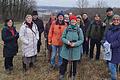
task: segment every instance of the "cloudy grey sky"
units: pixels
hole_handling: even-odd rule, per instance
[[[78,0],[35,0],[37,1],[37,5],[44,6],[57,6],[70,7],[76,7],[77,5],[76,1]],[[120,7],[120,0],[104,0],[107,4],[109,7]],[[95,3],[99,0],[88,0],[89,2],[90,7],[91,6],[95,5]]]

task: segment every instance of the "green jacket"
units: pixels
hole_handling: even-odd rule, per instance
[[[103,35],[105,27],[103,25],[101,21],[99,23],[98,21],[98,25],[95,21],[93,21],[88,28],[86,35],[86,36],[90,38],[95,39],[101,40],[103,37]]]
[[[104,31],[105,34],[106,32],[110,27],[112,24],[111,25],[112,21],[112,18],[114,15],[110,16],[107,16],[105,17],[103,22],[106,23],[105,33]]]
[[[62,36],[62,40],[64,44],[63,43],[62,50],[60,56],[65,59],[70,60],[70,59],[73,60],[79,60],[81,56],[81,49],[82,51],[81,47],[82,49],[82,44],[84,40],[84,38],[82,30],[80,28],[74,27],[73,29],[73,26],[69,25],[71,26],[67,26],[69,27],[67,28],[72,30],[67,31],[67,29],[65,30]],[[73,40],[77,41],[75,43],[75,47],[73,48],[67,48],[68,41],[73,41]],[[79,36],[78,33],[77,28],[78,29],[79,29]]]

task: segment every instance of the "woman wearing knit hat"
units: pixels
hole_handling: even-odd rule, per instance
[[[108,61],[108,66],[111,73],[111,80],[117,80],[117,64],[120,64],[120,16],[118,15],[114,15],[112,19],[112,23],[114,23],[112,25],[108,30],[105,35],[105,41],[106,41],[110,44],[110,48],[112,51],[112,56],[111,60]],[[105,47],[107,47],[106,45]]]
[[[63,44],[62,39],[61,41],[62,34],[65,29],[67,25],[64,21],[64,14],[63,13],[59,13],[57,16],[57,20],[52,23],[49,31],[48,38],[48,44],[51,45],[52,45],[52,52],[51,59],[50,64],[51,62],[51,67],[53,68],[57,67],[58,68],[62,63],[62,58],[60,56],[61,48]],[[57,52],[58,54],[58,64],[54,63],[56,62],[55,59]]]
[[[76,16],[70,16],[70,25],[67,27],[62,36],[62,40],[64,44],[63,45],[62,50],[60,55],[63,59],[63,62],[61,66],[60,67],[60,73],[59,71],[60,75],[59,80],[64,80],[64,76],[67,69],[67,65],[69,62],[69,66],[68,69],[69,67],[68,71],[70,68],[70,72],[69,77],[73,79],[71,80],[75,80],[76,72],[77,65],[77,61],[80,60],[81,55],[80,50],[82,44],[84,39],[82,30],[75,24],[77,24],[77,20]]]

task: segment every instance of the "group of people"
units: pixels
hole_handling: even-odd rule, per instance
[[[22,54],[23,68],[26,72],[27,70],[28,72],[29,68],[33,67],[37,57],[37,53],[41,52],[40,51],[41,39],[41,33],[44,32],[45,41],[47,45],[48,53],[48,61],[50,64],[50,68],[58,68],[60,73],[59,80],[64,80],[64,77],[67,70],[69,70],[69,77],[73,79],[71,80],[76,80],[76,76],[77,70],[76,72],[78,62],[80,62],[82,55],[88,56],[89,60],[93,60],[94,58],[94,48],[96,44],[96,54],[95,59],[98,60],[100,59],[101,47],[102,45],[106,50],[105,55],[107,54],[111,54],[111,59],[105,59],[107,65],[111,74],[111,80],[117,80],[117,65],[119,65],[120,61],[120,45],[119,41],[120,35],[120,16],[114,13],[113,9],[109,7],[106,11],[106,16],[104,20],[102,20],[100,14],[95,14],[93,19],[89,18],[87,13],[83,13],[82,15],[77,15],[77,16],[71,13],[67,14],[65,14],[62,12],[58,13],[57,16],[54,14],[51,15],[49,20],[45,26],[45,28],[43,22],[43,21],[38,18],[38,14],[37,11],[33,11],[32,15],[27,15],[25,19],[25,20],[21,26],[19,33],[17,32],[12,19],[7,19],[4,26],[2,30],[2,39],[4,42],[3,55],[5,58],[4,62],[5,70],[10,73],[13,69],[13,59],[16,54],[17,54],[18,50],[18,43],[17,41],[19,37],[22,43],[22,50],[23,56]],[[56,63],[56,56],[57,56],[58,60]],[[66,66],[68,65],[69,67]]]

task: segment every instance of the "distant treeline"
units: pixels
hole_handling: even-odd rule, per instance
[[[67,10],[66,13],[72,12],[73,13],[77,15],[84,14],[82,13],[87,13],[90,18],[94,18],[92,17],[97,13],[99,13],[101,15],[102,19],[105,17],[106,11],[107,8],[81,8],[83,9],[77,8],[72,8],[74,9]],[[115,14],[119,14],[120,16],[120,8],[114,8],[114,12]]]
[[[13,18],[14,20],[18,20],[18,21],[23,19],[25,16],[27,14],[32,12],[35,6],[35,0],[0,0],[0,21],[5,20],[7,18]]]

